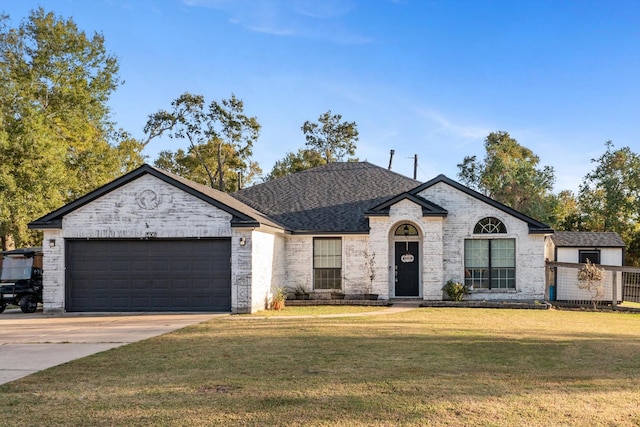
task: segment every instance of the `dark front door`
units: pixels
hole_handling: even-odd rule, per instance
[[[418,242],[395,242],[395,297],[415,297],[419,296],[419,267]]]

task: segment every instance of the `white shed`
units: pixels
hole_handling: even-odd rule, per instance
[[[547,260],[562,263],[584,264],[588,261],[601,266],[623,266],[625,243],[616,232],[589,232],[559,231],[546,238],[545,247],[545,256]],[[557,267],[554,280],[549,289],[549,300],[554,301],[563,301],[580,302],[589,301],[591,297],[587,290],[578,288],[577,271],[579,267],[577,264],[574,268],[562,266]],[[617,289],[616,294],[619,300],[622,295],[622,281],[620,272],[610,271],[605,277],[605,294],[602,301],[613,301],[613,284],[615,281]]]

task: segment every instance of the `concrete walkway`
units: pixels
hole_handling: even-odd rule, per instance
[[[219,316],[228,316],[228,314],[191,314],[160,313],[110,314],[67,314],[60,316],[48,316],[39,311],[32,314],[24,314],[18,309],[9,309],[0,315],[0,385],[41,370],[106,350],[160,335]]]
[[[149,313],[119,314],[69,313],[59,316],[44,315],[41,311],[31,314],[24,314],[18,309],[8,309],[0,315],[0,385],[26,376],[44,369],[124,345],[167,333],[190,325],[200,323],[218,317],[241,320],[260,319],[260,316],[253,317],[235,316],[213,313],[202,314],[192,313]],[[411,301],[363,313],[351,313],[303,316],[271,316],[270,319],[323,318],[364,316],[394,314],[417,308],[419,303]]]

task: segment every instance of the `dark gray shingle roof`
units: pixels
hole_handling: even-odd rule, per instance
[[[416,187],[420,182],[366,162],[347,162],[345,163],[331,163],[247,188],[233,194],[237,199],[259,211],[294,232],[333,233],[367,233],[369,228],[365,212],[390,198]]]
[[[616,232],[588,232],[566,231],[558,231],[550,237],[552,240],[556,247],[624,247],[625,243]]]

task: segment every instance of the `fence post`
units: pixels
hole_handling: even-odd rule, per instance
[[[612,307],[616,307],[617,305],[617,290],[618,272],[614,270],[613,272],[612,270],[613,276],[613,280],[612,299]]]
[[[549,280],[550,275],[549,273],[550,267],[548,261],[548,257],[545,261],[545,299],[546,301],[550,301],[550,278]]]

